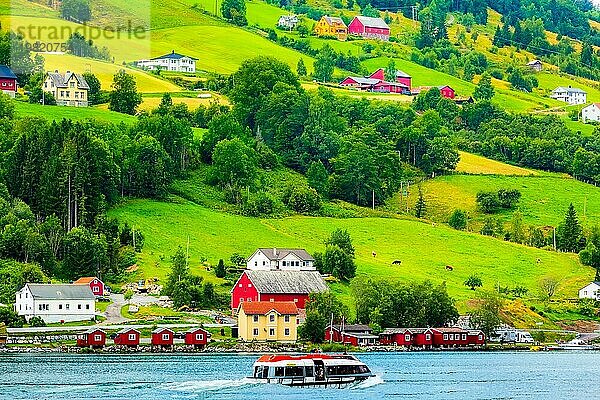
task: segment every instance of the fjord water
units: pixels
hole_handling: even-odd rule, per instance
[[[600,374],[600,352],[565,352],[561,353],[535,352],[414,352],[409,353],[376,353],[360,354],[359,358],[368,364],[377,377],[352,387],[343,389],[321,388],[290,388],[277,385],[255,384],[245,378],[250,372],[257,355],[180,354],[90,355],[48,354],[0,354],[0,399],[260,399],[397,399],[543,399],[598,398],[597,378]]]

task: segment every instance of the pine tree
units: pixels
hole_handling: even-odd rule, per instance
[[[501,40],[502,36],[501,37],[502,33],[500,27],[501,26],[497,26],[493,39],[492,44],[497,47],[502,47],[503,41]]]
[[[220,259],[217,266],[215,268],[215,275],[219,278],[224,278],[226,275],[226,271],[223,259]]]
[[[297,64],[297,73],[299,77],[303,77],[307,76],[307,70],[303,60],[303,58],[300,58]]]
[[[579,252],[583,246],[582,245],[582,228],[578,220],[577,214],[572,203],[571,203],[565,216],[565,221],[558,227],[558,246],[559,250],[567,252]]]
[[[488,101],[492,99],[494,95],[494,89],[491,83],[491,77],[488,73],[484,73],[481,78],[473,94],[473,98],[478,101]]]
[[[421,187],[419,185],[419,196],[417,202],[415,206],[415,217],[420,218],[424,217],[426,210],[426,204]]]

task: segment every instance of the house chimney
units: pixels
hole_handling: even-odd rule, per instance
[[[66,72],[67,75],[71,73],[68,69]]]
[[[274,256],[277,256],[277,249],[275,246],[273,249]]]
[[[58,73],[59,72],[58,69],[54,69],[56,70],[53,72]]]

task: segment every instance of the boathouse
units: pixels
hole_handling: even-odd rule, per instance
[[[192,328],[185,332],[185,344],[193,346],[197,348],[203,348],[208,344],[211,334],[203,328],[198,327],[196,328]]]
[[[339,343],[355,346],[362,346],[375,345],[378,340],[378,336],[372,334],[372,329],[367,325],[356,324],[352,325],[331,325],[325,328],[325,341],[329,341]]]
[[[126,347],[137,347],[140,343],[140,333],[138,330],[131,328],[125,328],[117,332],[115,339],[113,344]]]
[[[168,347],[172,347],[174,340],[174,331],[168,328],[163,327],[159,327],[152,331],[151,340],[151,346]]]
[[[97,328],[90,328],[90,329],[77,336],[77,346],[80,347],[101,348],[105,346],[106,342],[106,332],[101,329]]]

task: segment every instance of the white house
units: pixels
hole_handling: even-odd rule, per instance
[[[552,91],[551,98],[561,101],[565,102],[572,105],[581,104],[585,104],[587,101],[587,93],[581,89],[570,87],[559,87]]]
[[[57,284],[37,284],[27,283],[21,290],[16,293],[15,304],[15,311],[29,320],[33,317],[38,316],[48,323],[79,321],[87,321],[95,318],[95,297],[89,285]]]
[[[594,103],[590,105],[583,108],[581,112],[582,121],[585,123],[590,122],[600,122],[600,103]]]
[[[173,50],[171,53],[158,57],[147,60],[141,60],[136,62],[136,65],[140,68],[148,70],[155,70],[159,69],[165,71],[183,72],[196,73],[196,63],[197,59],[177,53]]]
[[[281,15],[278,21],[278,25],[280,28],[287,29],[291,30],[295,28],[299,22],[298,16],[294,15]]]
[[[273,270],[296,271],[315,271],[314,259],[305,249],[298,249],[258,248],[247,261],[247,269],[252,270]]]
[[[579,298],[582,299],[587,298],[596,300],[600,300],[600,282],[591,282],[591,283],[587,285],[579,290]]]

